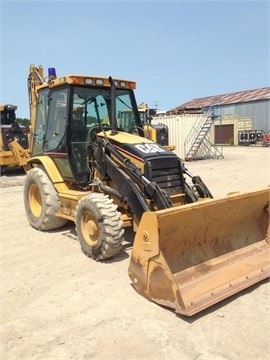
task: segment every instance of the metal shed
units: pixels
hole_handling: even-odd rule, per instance
[[[222,157],[222,145],[239,145],[239,134],[253,129],[262,130],[267,133],[270,129],[269,119],[270,101],[270,87],[263,88],[233,93],[195,99],[166,112],[165,116],[154,117],[151,123],[156,124],[162,123],[168,126],[169,130],[169,143],[176,146],[176,152],[182,159],[191,160],[202,158]]]
[[[261,130],[268,132],[270,129],[270,87],[261,88],[237,92],[200,98],[195,99],[185,103],[171,110],[167,111],[166,115],[177,115],[185,113],[207,112],[211,108],[216,116],[237,116],[240,118],[251,118],[251,128]]]

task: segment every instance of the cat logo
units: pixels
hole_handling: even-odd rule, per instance
[[[153,143],[147,143],[143,144],[138,144],[134,146],[140,151],[147,154],[154,153],[166,152],[166,150],[162,148],[162,147],[157,144]]]

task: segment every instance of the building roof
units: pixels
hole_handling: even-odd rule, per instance
[[[178,114],[189,111],[200,110],[205,107],[225,105],[246,102],[270,99],[270,87],[265,87],[251,90],[237,92],[226,94],[217,95],[194,99],[166,112],[168,114]]]

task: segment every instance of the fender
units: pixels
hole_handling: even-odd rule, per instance
[[[38,156],[31,158],[28,162],[32,169],[33,168],[39,165],[43,165],[45,171],[48,177],[54,185],[57,192],[62,192],[66,190],[67,192],[68,188],[66,184],[65,184],[64,180],[61,175],[52,159],[48,156]]]

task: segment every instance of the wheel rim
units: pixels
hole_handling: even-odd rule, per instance
[[[32,214],[36,217],[38,217],[41,215],[42,209],[41,198],[39,189],[37,185],[38,184],[32,184],[29,189],[29,203]]]
[[[92,247],[97,245],[99,236],[99,231],[97,222],[90,211],[85,211],[82,217],[81,222],[81,226],[82,234],[86,242]]]

